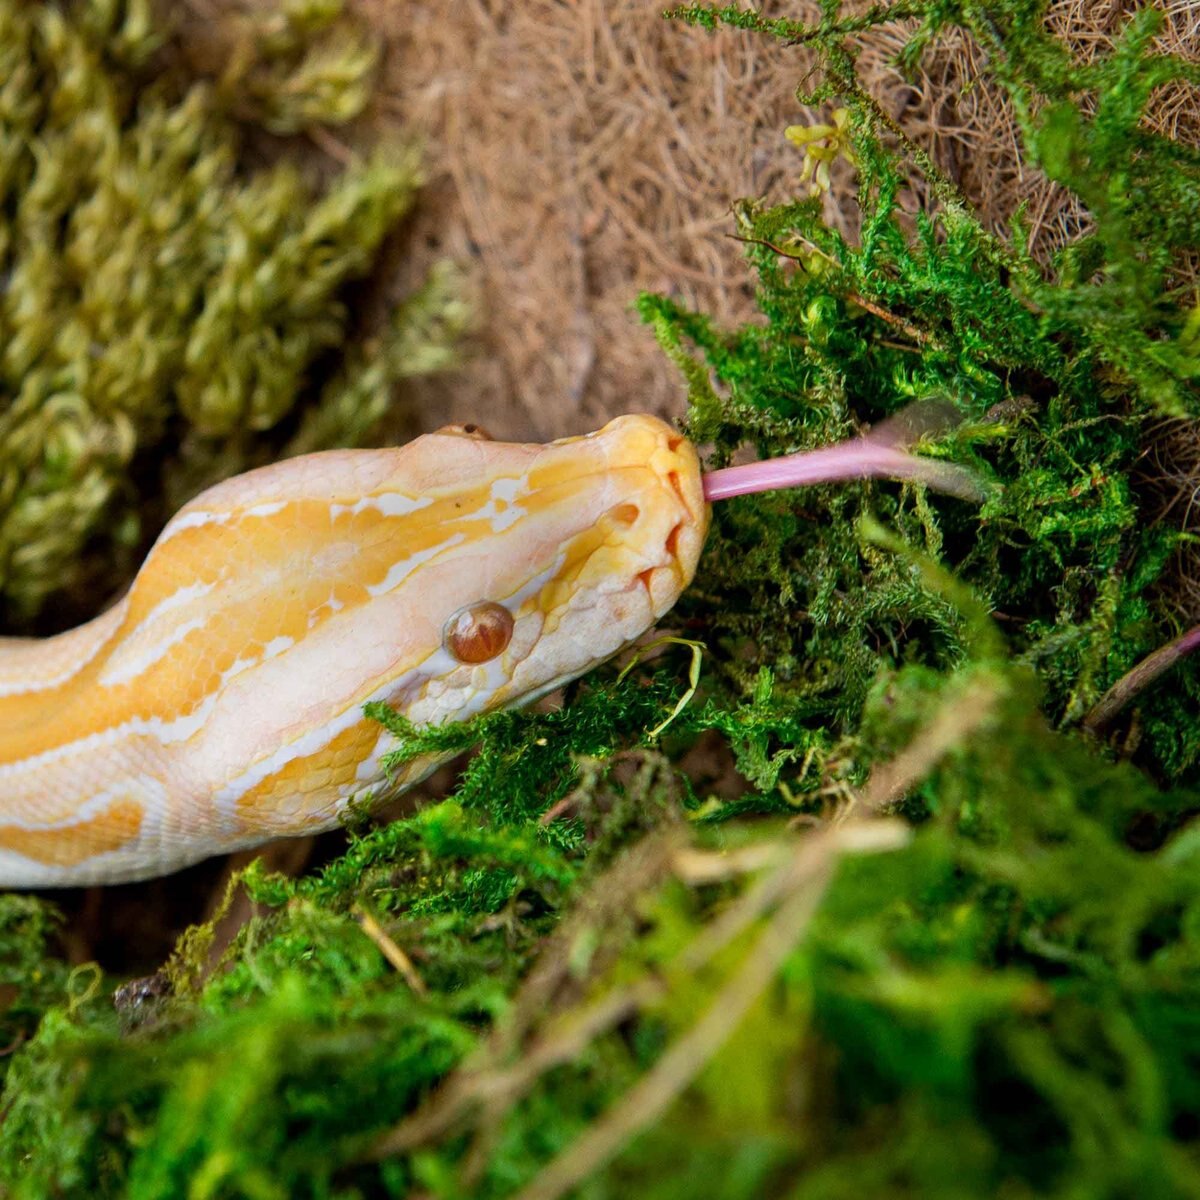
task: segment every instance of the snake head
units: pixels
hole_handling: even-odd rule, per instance
[[[683,436],[650,415],[618,417],[596,433],[536,446],[494,443],[456,429],[421,439],[423,492],[445,511],[453,506],[446,537],[463,537],[421,572],[421,591],[410,595],[410,611],[418,615],[427,644],[437,648],[403,677],[394,698],[412,720],[435,722],[462,718],[487,709],[525,703],[588,671],[638,638],[672,607],[694,575],[709,521],[695,449]]]
[[[124,599],[90,624],[45,643],[8,643],[0,670],[0,883],[41,886],[126,880],[169,871],[211,854],[335,826],[350,800],[398,792],[436,765],[428,756],[389,776],[382,764],[396,739],[363,711],[369,701],[389,701],[416,725],[438,724],[529,701],[616,653],[664,615],[694,575],[708,520],[695,451],[681,436],[651,417],[625,417],[586,437],[539,445],[493,443],[478,427],[456,427],[393,449],[326,452],[285,461],[220,483],[185,506],[165,528]]]
[[[541,445],[494,442],[475,427],[453,427],[392,449],[325,452],[291,460],[229,480],[190,503],[168,526],[132,589],[120,647],[101,677],[129,688],[134,699],[159,686],[188,723],[184,770],[195,793],[209,795],[229,845],[328,827],[352,796],[399,791],[429,769],[429,760],[387,778],[381,760],[396,741],[362,711],[368,702],[387,701],[417,726],[461,720],[491,709],[528,703],[622,650],[667,612],[693,577],[709,521],[696,452],[687,440],[653,416],[624,416],[589,435]]]

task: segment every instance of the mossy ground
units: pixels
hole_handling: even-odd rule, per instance
[[[722,462],[747,442],[766,454],[830,442],[923,398],[954,405],[961,422],[928,450],[971,465],[995,486],[980,506],[883,483],[734,500],[719,507],[699,580],[670,621],[704,646],[699,692],[662,728],[688,686],[693,648],[670,642],[626,671],[612,665],[571,687],[559,709],[488,715],[466,728],[423,734],[396,723],[412,752],[475,744],[453,798],[386,825],[357,828],[346,854],[297,880],[251,868],[242,883],[261,908],[212,971],[203,928],[190,934],[156,980],[114,1005],[100,971],[59,962],[53,905],[23,896],[0,901],[7,1065],[0,1175],[14,1196],[617,1196],[1174,1197],[1200,1194],[1200,849],[1195,833],[1200,677],[1189,661],[1137,699],[1101,741],[1079,728],[1098,700],[1135,662],[1179,632],[1169,581],[1188,533],[1149,518],[1138,463],[1154,421],[1197,414],[1200,319],[1176,280],[1200,230],[1200,155],[1142,125],[1146,100],[1169,79],[1198,84],[1196,69],[1153,50],[1154,12],[1132,15],[1112,54],[1081,65],[1045,32],[1035,3],[909,3],[912,61],[945,25],[970,30],[1017,108],[1028,158],[1082,199],[1095,223],[1046,268],[1025,254],[1020,224],[999,238],[860,88],[846,36],[883,13],[844,17],[832,1],[816,28],[733,10],[686,9],[686,21],[744,26],[818,50],[826,74],[810,101],[847,110],[809,156],[852,157],[861,235],[852,242],[823,223],[819,194],[779,207],[739,204],[734,225],[758,274],[761,320],[729,330],[658,296],[640,307],[690,388],[687,430]],[[737,785],[710,786],[681,768],[698,743],[735,764]],[[904,213],[897,199],[912,170],[926,173],[930,208]]]

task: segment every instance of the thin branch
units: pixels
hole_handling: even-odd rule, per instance
[[[902,752],[873,770],[858,799],[858,805],[874,814],[899,801],[915,784],[924,779],[948,752],[961,745],[992,717],[1001,693],[994,680],[982,679],[972,682],[953,704],[944,704],[932,720]]]
[[[419,997],[427,996],[428,990],[407,954],[386,932],[371,914],[360,907],[355,914],[363,933],[374,942],[383,956],[405,980],[412,992]]]
[[[577,1011],[556,1033],[535,1043],[518,1063],[507,1069],[488,1070],[454,1076],[430,1103],[374,1141],[364,1157],[366,1161],[378,1161],[416,1148],[449,1133],[474,1106],[499,1099],[511,1106],[545,1071],[572,1061],[597,1038],[646,1005],[662,998],[662,986],[656,981],[646,979],[610,993],[582,1011]]]
[[[931,335],[885,309],[853,290],[846,290],[843,295],[845,299],[857,305],[885,322],[902,331],[914,341],[922,345],[936,344]],[[742,243],[762,246],[789,260],[803,262],[803,256],[787,251],[769,240],[733,234],[725,234],[728,238]],[[835,265],[840,265],[816,246],[808,243],[813,251]]]
[[[1082,723],[1083,728],[1094,734],[1101,734],[1131,701],[1173,667],[1200,647],[1200,625],[1197,625],[1166,645],[1151,653],[1117,681],[1087,714]]]
[[[662,1114],[728,1040],[778,972],[816,912],[845,843],[841,830],[829,829],[803,842],[789,867],[790,891],[739,967],[691,1029],[674,1042],[654,1066],[625,1096],[620,1104],[594,1123],[518,1194],[517,1200],[557,1200],[607,1162],[634,1136]],[[906,828],[889,823],[877,828],[888,833],[871,848],[880,850],[896,848],[907,834]]]
[[[879,810],[896,799],[987,720],[1002,692],[996,683],[977,679],[943,708],[899,757],[875,772],[847,817],[786,848],[782,844],[758,848],[730,865],[737,871],[766,867],[765,873],[690,941],[677,958],[674,966],[695,975],[766,917],[751,948],[697,1020],[622,1099],[547,1166],[520,1195],[518,1200],[556,1200],[606,1163],[674,1101],[733,1034],[804,934],[842,854],[882,852],[902,847],[911,832],[905,823],[878,817]],[[453,1074],[429,1103],[373,1143],[364,1157],[376,1161],[429,1144],[461,1126],[474,1112],[504,1112],[532,1088],[547,1070],[574,1061],[591,1042],[646,1006],[662,1002],[667,988],[659,977],[647,977],[615,989],[591,1003],[552,1021],[553,1027],[533,1040],[515,1062],[499,1066],[499,1059],[517,1050],[511,1034],[494,1038],[479,1057]],[[648,857],[656,866],[669,862],[678,875],[707,879],[717,874],[713,859],[660,835]],[[535,982],[546,961],[523,990],[548,999],[548,986]],[[545,956],[558,972],[560,953]],[[638,864],[634,875],[646,877],[645,864]],[[632,869],[626,864],[616,870],[624,876]],[[479,1161],[467,1165],[477,1177]]]

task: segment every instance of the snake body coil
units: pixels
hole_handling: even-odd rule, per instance
[[[380,763],[394,739],[362,713],[367,701],[387,700],[418,726],[459,720],[484,710],[528,702],[612,656],[642,634],[671,607],[694,574],[708,522],[697,455],[685,439],[655,418],[630,415],[586,437],[539,445],[495,443],[457,431],[428,435],[397,449],[325,452],[291,460],[226,481],[187,504],[166,527],[124,599],[95,621],[47,641],[0,639],[0,886],[42,887],[126,881],[161,874],[218,853],[333,827],[352,798],[396,794],[428,772],[432,762],[415,762],[397,779],[386,781]]]

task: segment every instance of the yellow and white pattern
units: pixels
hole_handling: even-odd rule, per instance
[[[688,441],[654,417],[624,416],[589,436],[540,445],[495,443],[457,429],[428,435],[397,449],[321,452],[227,480],[187,505],[166,527],[125,598],[96,621],[47,641],[0,639],[0,886],[46,887],[131,880],[167,872],[216,853],[333,827],[351,798],[403,791],[436,764],[412,764],[404,777],[388,783],[379,762],[393,740],[361,711],[369,700],[387,700],[419,726],[463,719],[483,710],[525,703],[609,658],[643,633],[672,606],[695,572],[708,521],[697,455]],[[464,662],[448,649],[444,631],[462,609],[479,604],[501,605],[513,617],[508,645],[487,662]]]

